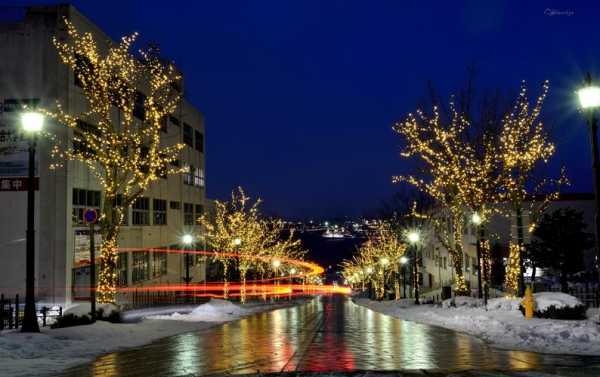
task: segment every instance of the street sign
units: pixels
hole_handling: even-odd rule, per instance
[[[86,209],[84,213],[84,219],[85,223],[90,224],[92,224],[96,223],[98,217],[97,212],[95,209]]]

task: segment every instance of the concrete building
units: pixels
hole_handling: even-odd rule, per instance
[[[21,14],[17,13],[13,22],[0,23],[0,292],[9,295],[17,293],[24,294],[25,272],[26,183],[27,165],[26,143],[19,139],[19,116],[24,104],[51,109],[58,100],[67,113],[79,114],[85,111],[86,100],[72,71],[60,61],[52,42],[52,37],[65,38],[66,32],[62,19],[66,16],[81,32],[91,32],[97,41],[111,41],[106,34],[73,7],[68,5],[27,7]],[[85,208],[100,209],[103,198],[100,186],[91,172],[80,162],[69,162],[51,171],[49,152],[54,142],[48,137],[40,137],[38,148],[37,175],[39,179],[39,190],[36,194],[36,284],[39,300],[51,302],[66,302],[86,298],[87,294],[82,288],[88,285],[89,233],[82,219]],[[202,114],[184,99],[176,111],[165,123],[161,138],[164,144],[184,143],[185,147],[178,163],[189,168],[189,173],[168,177],[157,182],[129,209],[119,242],[122,247],[141,248],[173,246],[179,243],[179,237],[186,232],[199,232],[195,219],[203,212],[205,203],[205,154],[204,121]],[[181,255],[140,251],[122,253],[119,262],[119,281],[121,285],[144,285],[157,283],[179,283],[184,273],[184,263]],[[45,129],[59,143],[72,143],[73,130],[47,121]],[[192,267],[193,281],[202,281],[206,278],[204,264],[200,261]]]
[[[420,269],[421,276],[420,280],[424,297],[438,296],[443,286],[450,286],[454,278],[454,270],[451,264],[451,257],[446,249],[437,241],[435,236],[429,236],[424,242],[421,250],[422,254],[422,265]],[[570,208],[583,213],[583,219],[587,225],[586,232],[594,234],[594,196],[590,193],[567,193],[560,195],[558,199],[549,204],[546,214],[562,208]],[[476,294],[478,285],[477,272],[476,229],[469,219],[465,219],[463,231],[463,271],[465,278],[473,293]],[[487,227],[487,237],[494,243],[499,244],[502,250],[507,250],[510,240],[516,242],[517,228],[516,214],[514,212],[509,216],[494,215]],[[530,224],[532,220],[531,211],[537,211],[542,203],[542,198],[532,198],[532,200],[524,203],[522,214],[522,226],[525,244],[529,242],[531,236],[529,230]],[[597,259],[595,249],[591,248],[584,253],[584,264],[588,270],[596,271]],[[499,268],[504,268],[504,266],[492,265],[492,269]],[[538,271],[537,277],[542,273]]]

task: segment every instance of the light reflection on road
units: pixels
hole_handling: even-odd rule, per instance
[[[395,319],[354,304],[347,297],[336,296],[319,298],[300,306],[259,314],[240,320],[193,333],[170,337],[140,348],[102,356],[89,365],[71,370],[67,376],[159,376],[200,375],[222,373],[240,373],[294,371],[412,370],[418,369],[435,370],[464,370],[475,369],[516,370],[536,368],[557,364],[578,366],[589,363],[592,359],[546,355],[524,352],[495,350],[476,338],[441,328]]]

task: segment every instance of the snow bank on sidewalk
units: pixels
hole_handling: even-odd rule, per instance
[[[508,349],[560,354],[600,355],[600,327],[591,320],[572,321],[568,320],[534,319],[526,320],[518,310],[518,300],[500,299],[490,300],[488,312],[483,308],[466,306],[451,308],[436,307],[432,305],[394,306],[393,301],[385,303],[363,299],[355,299],[355,303],[369,308],[375,311],[402,319],[438,326],[462,332],[479,337],[500,348]]]
[[[237,305],[221,300],[213,300],[207,304],[196,307],[187,306],[194,320],[172,320],[178,318],[170,318],[163,320],[138,314],[139,322],[116,324],[100,321],[90,325],[78,326],[58,329],[42,328],[41,334],[24,334],[13,330],[0,332],[0,377],[7,376],[16,377],[20,376],[55,375],[64,370],[79,364],[91,361],[100,355],[128,348],[141,346],[158,339],[183,333],[197,331],[214,326],[218,315],[218,322],[225,322],[237,319],[246,315],[285,307],[303,302],[303,300],[268,304],[252,304],[247,308],[242,308]],[[164,313],[170,309],[170,314],[164,317],[174,316],[173,312],[175,308],[160,308],[160,312]],[[78,306],[72,312],[85,312],[86,308]],[[146,308],[142,313],[154,313],[158,311]]]
[[[204,321],[205,322],[220,322],[237,319],[245,315],[251,314],[255,311],[234,304],[227,300],[215,299],[211,299],[208,303],[200,305],[187,314],[183,314],[179,312],[166,315],[159,315],[149,316],[146,318],[153,319],[172,320],[196,322]]]

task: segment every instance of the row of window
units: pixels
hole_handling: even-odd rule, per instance
[[[184,184],[193,186],[198,187],[205,187],[205,181],[204,170],[193,166],[189,166],[189,169],[183,173],[183,180]]]
[[[150,198],[146,197],[140,197],[135,201],[131,207],[131,225],[163,225],[167,225],[167,200],[161,199],[152,199],[152,209],[150,206]],[[84,224],[84,213],[87,208],[93,208],[100,212],[100,191],[80,189],[74,188],[72,203],[73,207],[72,211],[73,223],[79,225]],[[202,215],[204,210],[203,206],[199,204],[184,203],[184,225],[195,225],[195,219]],[[173,210],[181,210],[181,203],[177,201],[171,201],[169,207]],[[129,221],[128,210],[125,210],[125,215],[123,225],[129,225]],[[122,197],[117,195],[116,202],[117,207],[122,205]]]
[[[183,121],[184,131],[184,136],[183,134],[184,143],[202,153],[204,152],[204,135],[199,131],[194,129],[188,124]],[[92,65],[87,57],[78,54],[76,57],[76,65],[74,71],[74,82],[76,86],[82,87],[83,84],[80,78],[82,74],[85,75],[85,70],[90,69]],[[145,109],[144,104],[147,97],[141,91],[136,91],[133,112],[133,116],[141,120],[145,120]],[[180,120],[174,116],[164,117],[161,123],[161,132],[167,132],[168,125],[167,120],[176,126],[180,127]],[[117,97],[111,99],[114,105],[117,105],[120,101]],[[177,86],[176,86],[175,90],[179,90]]]
[[[120,254],[117,265],[118,285],[120,286],[124,286],[128,285],[127,276],[128,278],[128,262],[129,256],[131,253],[131,279],[132,283],[136,283],[147,280],[160,277],[167,274],[167,254],[160,252],[152,253],[144,251],[137,251],[139,252],[125,253]],[[201,259],[197,258],[189,258],[190,266],[192,267]]]

